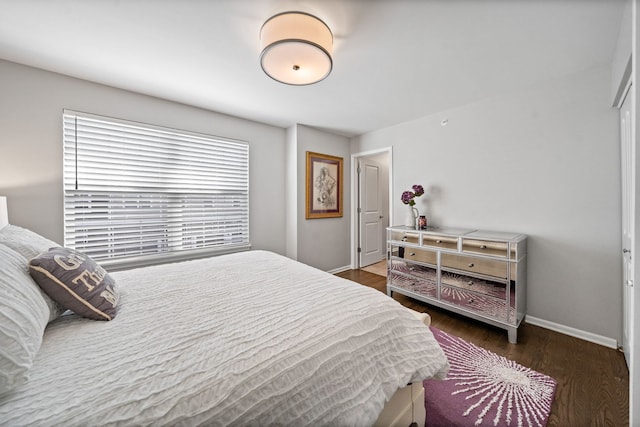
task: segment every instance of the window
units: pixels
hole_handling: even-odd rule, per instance
[[[63,118],[64,168],[64,225],[65,245],[85,253],[103,264],[115,266],[142,265],[160,260],[187,258],[203,252],[240,250],[249,248],[248,179],[248,143],[64,110]]]

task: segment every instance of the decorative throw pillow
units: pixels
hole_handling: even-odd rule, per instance
[[[0,244],[4,244],[11,249],[17,252],[25,258],[25,268],[29,260],[35,257],[39,254],[46,251],[50,248],[60,246],[60,245],[28,229],[9,224],[0,229]],[[54,320],[60,316],[64,310],[43,292],[42,294],[46,302],[49,309],[49,321]]]
[[[71,249],[58,247],[41,254],[29,261],[29,272],[41,288],[57,303],[81,316],[96,320],[112,320],[117,312],[119,293],[114,280],[103,268],[86,255]]]
[[[0,395],[7,393],[27,381],[28,377],[28,372],[41,345],[45,328],[48,322],[49,311],[41,291],[29,275],[27,261],[23,256],[4,245],[0,243]]]

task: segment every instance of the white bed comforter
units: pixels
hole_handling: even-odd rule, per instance
[[[113,273],[122,293],[119,315],[111,322],[90,321],[71,314],[49,324],[27,385],[0,399],[0,425],[183,425],[256,426],[275,425],[352,426],[373,424],[386,401],[406,383],[444,375],[449,364],[428,328],[386,295],[269,252],[255,251]]]

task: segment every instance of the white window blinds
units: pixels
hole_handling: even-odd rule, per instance
[[[98,261],[142,259],[195,250],[240,248],[249,246],[248,189],[249,184],[248,143],[108,118],[65,110],[63,116],[64,152],[64,223],[65,245],[85,253]]]

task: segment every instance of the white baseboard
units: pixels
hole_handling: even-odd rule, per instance
[[[349,265],[347,266],[345,266],[334,269],[327,271],[328,273],[333,274],[334,274],[349,270],[351,269],[351,266]]]
[[[614,349],[618,348],[617,340],[612,338],[599,335],[560,324],[541,319],[527,315],[526,316],[524,322],[537,326],[538,326],[564,334],[578,338]]]

